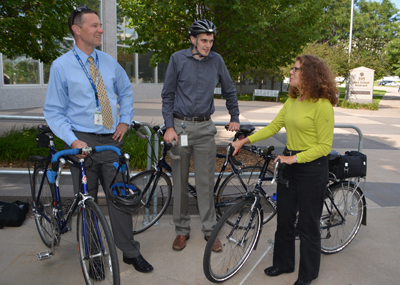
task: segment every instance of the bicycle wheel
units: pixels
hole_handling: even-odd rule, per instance
[[[170,179],[166,173],[161,173],[160,179],[156,180],[156,170],[146,170],[134,176],[129,182],[133,184],[139,189],[143,191],[143,197],[140,206],[132,217],[133,227],[133,234],[138,234],[148,229],[157,222],[166,211],[170,203],[172,192],[172,184]],[[149,201],[149,196],[153,188],[154,187],[156,188]]]
[[[223,215],[227,208],[226,207],[231,205],[237,203],[237,200],[248,192],[252,192],[254,189],[259,177],[262,167],[258,166],[247,166],[242,169],[240,176],[243,181],[247,187],[247,191],[243,186],[239,179],[239,175],[234,173],[230,174],[223,182],[217,193],[216,206],[217,217],[219,218]],[[262,194],[261,204],[263,209],[264,214],[263,225],[269,221],[275,216],[276,212],[275,208]],[[272,185],[268,180],[262,184],[262,189],[271,197],[276,191],[276,185]],[[265,176],[273,176],[273,172],[267,169]]]
[[[116,249],[111,232],[105,217],[96,203],[90,200],[86,200],[85,204],[79,208],[79,213],[77,219],[77,233],[79,257],[84,277],[87,284],[93,284],[97,283],[108,284],[120,284],[120,280],[119,267]]]
[[[364,212],[364,206],[362,190],[351,183],[344,182],[333,186],[328,194],[332,196],[336,209],[329,197],[325,198],[322,216],[321,217],[321,251],[325,254],[332,254],[342,250],[354,239],[360,228]]]
[[[223,282],[230,278],[239,271],[247,260],[254,248],[261,232],[261,214],[258,208],[251,212],[252,200],[243,200],[228,209],[217,223],[211,234],[206,246],[203,259],[203,270],[208,280],[215,283]],[[222,243],[222,252],[213,252],[212,247],[217,237]],[[233,220],[235,221],[233,226],[226,221]],[[255,215],[251,223],[252,214]]]
[[[33,211],[35,214],[35,223],[40,236],[43,242],[49,249],[52,245],[53,239],[56,238],[55,243],[58,243],[58,228],[57,221],[53,217],[53,203],[55,194],[54,191],[54,185],[49,183],[45,173],[43,165],[35,166],[33,176],[31,192],[33,203]],[[40,195],[39,202],[37,199],[42,181],[43,181],[43,186]],[[44,214],[47,218],[47,219],[43,216]],[[38,212],[36,208],[39,210]]]

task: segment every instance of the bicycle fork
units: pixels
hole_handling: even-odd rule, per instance
[[[246,228],[246,230],[240,240],[237,240],[232,237],[233,234],[239,226],[239,224],[243,216],[245,209],[241,209],[241,210],[235,223],[234,226],[228,236],[228,240],[235,243],[240,246],[244,247],[247,241],[247,235],[252,227],[253,227],[253,223],[259,203],[260,199],[261,198],[257,197],[256,198],[254,202],[250,208],[251,216],[251,217]]]
[[[106,254],[101,235],[98,222],[97,217],[94,212],[90,213],[85,211],[85,199],[91,199],[91,197],[83,197],[83,199],[81,202],[81,206],[80,210],[82,211],[82,217],[81,215],[82,220],[83,232],[85,247],[85,259],[92,260],[97,257],[100,257]],[[92,229],[87,228],[92,226]],[[94,250],[89,250],[93,248],[94,246]],[[88,213],[88,216],[85,214]]]

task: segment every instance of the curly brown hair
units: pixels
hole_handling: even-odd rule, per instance
[[[299,55],[295,60],[300,62],[300,71],[300,83],[298,87],[289,86],[289,96],[293,98],[299,97],[300,95],[306,99],[310,98],[316,101],[320,98],[325,98],[329,100],[332,105],[337,104],[339,92],[336,86],[335,77],[333,73],[325,61],[314,55]]]

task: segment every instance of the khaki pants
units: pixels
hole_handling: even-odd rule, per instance
[[[188,146],[183,147],[180,145],[181,141],[181,134],[183,133],[182,120],[174,118],[175,130],[179,137],[179,143],[171,150],[174,155],[180,155],[180,160],[171,160],[174,191],[174,195],[173,218],[177,235],[187,235],[190,231],[190,224],[188,186],[190,159],[192,155],[195,175],[195,182],[197,194],[197,200],[202,227],[202,231],[205,235],[209,236],[216,223],[216,215],[214,205],[214,199],[213,195],[216,153],[215,135],[217,131],[214,124],[210,119],[209,121],[197,122],[185,121],[186,127],[184,131],[188,136]]]

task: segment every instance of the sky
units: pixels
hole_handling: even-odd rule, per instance
[[[390,0],[395,6],[397,9],[400,9],[400,0]]]

